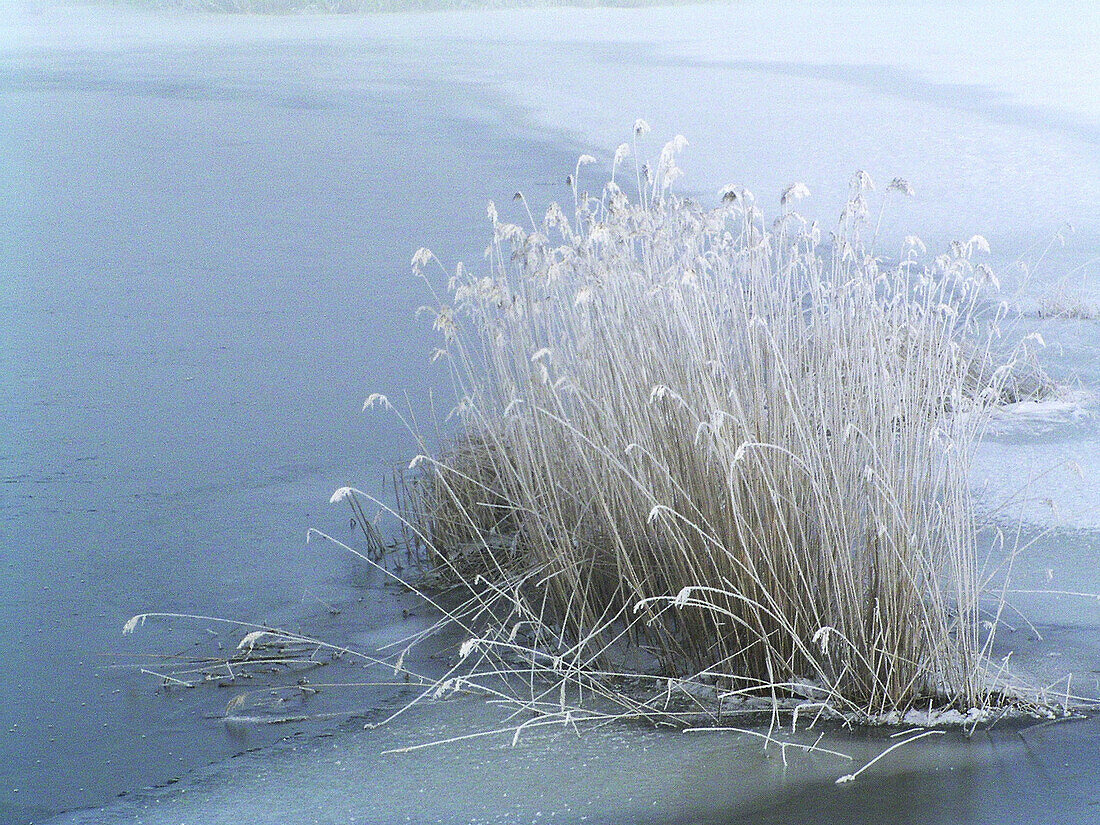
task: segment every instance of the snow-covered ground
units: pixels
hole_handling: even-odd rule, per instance
[[[6,545],[42,529],[59,543],[80,544],[71,520],[105,546],[134,531],[124,510],[91,517],[115,496],[153,493],[124,475],[190,474],[147,519],[176,557],[143,561],[131,586],[160,582],[147,592],[73,609],[68,633],[165,595],[176,604],[230,593],[244,611],[253,592],[271,611],[286,610],[304,567],[299,548],[266,556],[250,585],[250,556],[307,520],[310,487],[320,502],[359,467],[346,453],[394,450],[396,429],[346,415],[370,391],[416,391],[423,369],[410,312],[419,301],[406,276],[410,251],[426,244],[445,261],[477,264],[484,202],[493,198],[505,211],[516,188],[538,203],[564,197],[570,157],[587,150],[606,163],[639,116],[652,126],[650,154],[676,132],[691,141],[681,158],[687,188],[705,200],[726,183],[744,183],[767,206],[789,182],[803,181],[813,193],[804,210],[828,226],[840,209],[851,173],[863,168],[881,185],[904,176],[917,195],[888,204],[885,237],[919,234],[933,253],[952,238],[985,234],[1012,303],[1027,311],[1057,291],[1100,304],[1100,12],[1093,3],[773,2],[639,8],[479,10],[370,16],[215,17],[24,0],[0,11],[0,103],[10,116],[4,146],[21,175],[4,190],[4,213],[23,233],[17,242],[56,246],[48,231],[71,232],[81,207],[98,209],[85,244],[119,275],[102,283],[68,270],[41,284],[27,284],[24,249],[6,248],[10,352],[31,352],[25,362],[4,361],[5,373],[61,388],[35,407],[36,390],[2,396],[15,439],[42,449],[7,455]],[[85,822],[534,821],[538,813],[567,821],[701,821],[803,816],[813,798],[847,821],[884,821],[904,796],[921,822],[1002,822],[1011,804],[1022,819],[1076,821],[1096,809],[1096,724],[986,734],[976,746],[948,736],[938,748],[881,768],[874,789],[836,791],[831,780],[851,766],[798,756],[790,768],[749,740],[686,739],[639,731],[534,738],[526,750],[473,744],[392,758],[379,750],[491,725],[482,706],[460,701],[370,736],[359,729],[214,766],[162,791],[68,819]],[[1096,592],[1100,489],[1100,321],[1022,319],[1045,337],[1056,377],[1071,390],[1059,402],[1007,412],[979,453],[974,480],[989,511],[1021,492],[995,519],[1037,541],[1018,561],[1020,590]],[[1019,606],[1049,634],[1019,642],[1043,678],[1072,669],[1077,686],[1095,679],[1100,603],[1082,596],[1019,593]],[[52,471],[75,468],[70,436],[33,429],[59,420],[76,428],[93,423],[104,439],[133,438],[134,449],[102,449],[105,468],[64,492],[81,497],[79,516],[40,504]],[[72,792],[46,801],[25,784],[19,797],[3,787],[3,804],[27,820],[75,803],[77,781],[108,790],[128,768],[84,754]],[[14,591],[69,580],[75,595],[95,564],[61,556],[31,576],[13,554]],[[166,328],[177,348],[131,350],[126,339],[102,342],[89,316],[115,318],[147,344]],[[202,589],[205,566],[186,559],[197,543],[210,553],[227,541],[255,546],[218,561],[219,585]],[[6,651],[24,683],[45,685],[51,677],[29,656]],[[38,612],[17,595],[3,603],[15,626],[30,628]],[[267,492],[280,498],[237,524],[224,513]],[[122,180],[130,200],[64,194]],[[218,360],[218,341],[190,340],[191,324],[227,336],[230,360]],[[93,355],[82,361],[63,346],[68,322]],[[1038,741],[1043,783],[1032,778],[1023,751]],[[1042,252],[1065,221],[1075,225],[1064,246]],[[117,369],[117,351],[161,366]],[[161,362],[182,356],[194,371],[178,377]],[[168,742],[184,739],[195,723],[176,720]],[[36,770],[11,768],[3,781],[26,783]],[[142,750],[120,749],[137,777]],[[256,480],[265,465],[285,468],[285,477]],[[66,398],[65,389],[88,393],[84,408]],[[61,216],[24,200],[41,194]],[[61,763],[40,768],[41,777],[72,769]],[[235,388],[264,400],[240,406]],[[269,272],[280,273],[279,288],[263,287]],[[41,724],[27,707],[18,724]],[[179,278],[149,278],[171,265]],[[262,595],[269,573],[279,596]],[[145,291],[157,301],[124,303]],[[89,252],[65,248],[70,262]]]

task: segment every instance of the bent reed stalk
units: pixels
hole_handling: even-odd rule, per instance
[[[592,158],[583,155],[571,179],[576,204],[571,219],[557,204],[527,229],[502,221],[492,204],[488,275],[479,278],[460,266],[432,312],[458,389],[462,433],[435,458],[417,457],[420,475],[406,518],[469,601],[455,612],[477,632],[462,648],[463,674],[434,692],[475,685],[537,712],[579,713],[592,699],[613,700],[629,715],[680,720],[701,712],[715,719],[742,700],[757,697],[774,709],[792,701],[861,722],[890,719],[918,707],[970,711],[1009,701],[989,655],[997,622],[983,622],[973,506],[966,476],[991,406],[1017,396],[1017,365],[1035,357],[1033,338],[1008,351],[998,341],[1005,310],[987,299],[997,280],[980,257],[989,247],[978,235],[925,265],[921,241],[910,237],[894,264],[876,255],[877,229],[869,215],[870,177],[858,173],[837,226],[823,245],[821,228],[794,210],[807,189],[798,183],[783,192],[779,217],[769,226],[750,192],[731,186],[712,210],[672,193],[680,137],[666,145],[656,165],[632,170],[633,200],[615,180],[632,148],[621,145],[600,198],[581,191],[576,179]],[[436,259],[421,249],[412,261],[418,275]],[[905,181],[895,179],[883,197],[911,193]]]

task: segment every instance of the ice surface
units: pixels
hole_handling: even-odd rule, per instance
[[[1023,519],[1033,526],[1100,531],[1100,340],[1100,322],[1065,319],[1027,320],[1023,327],[1039,331],[1046,343],[1041,360],[1061,387],[1051,399],[1024,402],[999,411],[977,453],[973,479],[984,507],[996,511],[996,520],[1005,525]]]
[[[901,749],[854,784],[839,786],[834,781],[894,743],[882,731],[865,737],[830,734],[825,741],[853,758],[762,749],[758,739],[733,733],[689,734],[623,726],[590,731],[579,737],[569,729],[534,730],[513,746],[510,731],[409,753],[383,754],[386,749],[497,728],[501,719],[479,700],[462,699],[426,707],[401,730],[354,731],[275,752],[248,754],[189,779],[186,785],[136,797],[100,811],[75,813],[55,819],[56,825],[228,823],[472,823],[788,823],[813,817],[822,821],[875,824],[884,822],[969,823],[1088,821],[1100,767],[1087,751],[1097,740],[1096,720],[1066,722],[1052,727],[1021,730],[1009,723],[969,738],[956,730]],[[817,735],[812,733],[783,739],[812,745]]]
[[[806,212],[831,225],[854,169],[867,169],[881,186],[897,174],[911,181],[917,196],[889,207],[885,238],[920,234],[934,251],[950,238],[986,234],[1003,273],[1017,257],[1040,263],[1014,300],[1023,309],[1062,283],[1100,301],[1096,259],[1100,244],[1100,12],[1093,3],[766,3],[635,9],[532,9],[350,17],[215,17],[27,1],[0,12],[0,60],[12,112],[42,111],[56,147],[70,146],[41,176],[114,172],[127,179],[126,153],[135,149],[189,164],[220,210],[199,227],[226,249],[323,280],[284,282],[273,298],[257,273],[230,291],[192,237],[187,278],[157,282],[157,294],[174,307],[198,296],[201,319],[232,336],[235,311],[269,332],[265,349],[239,348],[241,372],[199,360],[188,373],[202,392],[184,393],[171,371],[155,371],[166,401],[188,404],[190,427],[228,437],[217,459],[218,496],[203,493],[208,476],[173,492],[171,518],[149,523],[182,549],[192,528],[213,549],[226,541],[263,546],[283,527],[302,527],[311,483],[320,505],[356,465],[344,455],[318,462],[316,451],[362,449],[340,403],[421,378],[421,359],[398,316],[417,303],[411,291],[382,288],[418,245],[476,266],[484,201],[506,202],[517,188],[540,200],[563,197],[568,155],[590,150],[605,164],[638,116],[654,126],[647,153],[677,132],[692,143],[682,156],[688,186],[706,199],[727,182],[744,183],[767,205],[793,180],[809,184]],[[878,770],[875,785],[854,797],[831,786],[851,766],[805,757],[785,773],[779,754],[733,738],[697,739],[640,730],[541,734],[511,750],[506,737],[381,758],[382,749],[492,727],[491,708],[465,700],[429,708],[388,729],[323,738],[297,737],[277,752],[256,753],[195,772],[169,788],[64,819],[73,822],[254,822],[567,821],[794,821],[827,809],[849,821],[887,821],[906,798],[921,822],[1082,821],[1096,809],[1096,724],[983,735],[976,744],[953,739]],[[1052,593],[1097,589],[1100,353],[1095,322],[1042,328],[1061,380],[1077,394],[1007,412],[980,452],[974,481],[991,510],[1022,489],[1022,503],[997,517],[1002,528],[1025,518],[1025,536],[1055,526],[1018,561],[1018,608],[1043,629],[1043,641],[1006,634],[1002,640],[1043,665],[1031,670],[1053,684],[1059,672],[1096,670],[1096,612],[1086,599]],[[157,427],[178,405],[130,416],[106,406],[78,407],[73,421],[91,421],[108,435],[136,419],[137,449],[120,450],[147,478],[199,462],[184,439],[156,440]],[[271,508],[248,511],[264,528],[226,527],[223,513],[249,498],[225,493],[241,469],[256,473],[275,458],[288,477],[253,489],[280,496]],[[97,385],[91,368],[133,342],[109,340],[69,368],[93,395],[114,386],[134,405],[144,397],[132,371],[112,371],[116,385]],[[134,259],[195,219],[169,187],[162,207],[177,217],[128,248]],[[280,439],[250,440],[312,380],[310,422],[280,419]],[[235,392],[273,364],[282,370],[261,411],[232,404]],[[263,224],[231,194],[236,184],[288,207]],[[125,271],[89,298],[89,307],[125,311],[112,290],[141,290]],[[215,589],[248,601],[247,564],[232,562]],[[347,281],[357,243],[368,252],[368,299]],[[77,303],[61,278],[42,285],[63,317]],[[65,488],[94,509],[105,473]],[[66,375],[59,334],[43,344],[55,382]],[[381,644],[401,635],[385,623],[364,628],[360,641]],[[1064,220],[1076,225],[1065,249],[1040,252]],[[374,347],[385,351],[363,378],[351,353]],[[184,592],[203,571],[170,562],[149,576],[184,570]],[[338,233],[326,248],[306,230],[314,219]],[[187,351],[188,333],[171,314],[164,322]],[[60,441],[41,454],[44,465],[69,455]],[[24,575],[37,588],[51,584],[46,566]],[[141,437],[169,449],[176,462],[163,463]],[[89,249],[116,265],[115,242]],[[14,324],[7,333],[38,342],[43,336]],[[72,535],[55,514],[56,542],[73,542]],[[66,123],[96,129],[66,142]],[[393,429],[363,437],[382,450]],[[278,355],[281,341],[299,342],[290,361]],[[136,200],[123,206],[128,221],[144,217]],[[101,530],[104,518],[61,514]],[[243,235],[216,234],[236,222]],[[318,426],[329,415],[339,435]]]
[[[1004,252],[1023,253],[1018,235],[1045,237],[1069,220],[1094,243],[1100,131],[1100,53],[1093,47],[1100,36],[1100,12],[1088,2],[877,3],[856,1],[828,4],[739,2],[631,9],[538,8],[340,17],[300,15],[250,18],[180,15],[169,26],[139,10],[116,11],[109,22],[91,8],[34,3],[33,37],[27,35],[29,15],[0,26],[0,43],[15,52],[88,47],[104,50],[161,48],[198,41],[287,43],[309,38],[368,43],[390,50],[395,69],[486,84],[515,102],[546,130],[569,133],[580,144],[612,152],[636,117],[646,117],[659,137],[681,132],[693,143],[683,162],[692,186],[707,193],[734,179],[768,200],[793,180],[805,180],[830,219],[853,169],[865,168],[883,182],[898,174],[911,180],[919,197],[904,222],[936,236],[978,231],[1014,240]]]

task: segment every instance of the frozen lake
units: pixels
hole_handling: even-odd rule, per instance
[[[377,490],[384,471],[416,450],[393,421],[358,411],[365,396],[378,390],[422,410],[444,377],[425,366],[435,338],[413,312],[425,299],[407,264],[418,246],[476,267],[488,235],[484,204],[522,190],[535,206],[570,197],[563,180],[581,150],[607,162],[637,116],[648,119],[658,140],[685,133],[687,185],[705,200],[726,182],[746,183],[766,204],[795,179],[811,187],[810,213],[831,222],[858,167],[883,183],[900,174],[918,191],[888,215],[887,235],[919,234],[933,251],[952,238],[985,234],[1018,306],[1030,311],[1055,291],[1100,304],[1100,103],[1096,86],[1100,16],[1089,4],[844,5],[825,14],[789,4],[624,9],[483,11],[351,17],[221,17],[25,2],[0,12],[0,183],[3,344],[0,354],[2,621],[0,820],[27,823],[90,805],[67,822],[534,821],[536,813],[566,821],[613,821],[625,810],[637,821],[791,821],[818,803],[844,821],[880,822],[899,796],[914,797],[912,822],[1083,821],[1097,814],[1100,735],[1094,720],[1025,731],[1007,725],[968,742],[952,735],[883,768],[873,787],[831,788],[848,766],[795,760],[788,771],[752,741],[619,729],[578,739],[545,733],[514,750],[497,740],[384,758],[381,749],[490,725],[484,706],[463,700],[374,733],[336,722],[228,730],[218,718],[231,694],[214,689],[161,694],[130,657],[185,648],[218,625],[180,626],[122,639],[120,625],[139,610],[172,610],[275,623],[369,646],[401,629],[403,604],[336,554],[302,542],[308,526],[348,535],[346,515],[326,503],[343,483]],[[1028,319],[1047,339],[1051,372],[1073,391],[1064,403],[1007,416],[982,449],[974,481],[991,507],[1024,491],[997,519],[1031,536],[1052,527],[1019,562],[1019,589],[1100,592],[1100,321]],[[1024,593],[1018,601],[1045,639],[1015,638],[1029,668],[1053,682],[1072,669],[1076,690],[1096,692],[1100,607],[1094,599]],[[370,718],[397,699],[381,686],[341,696]],[[1075,226],[1065,245],[1039,255],[1065,220]],[[1029,281],[1010,276],[1017,258],[1037,264]],[[876,740],[847,747],[869,757]]]

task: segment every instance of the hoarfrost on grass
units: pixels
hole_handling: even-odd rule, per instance
[[[775,708],[799,702],[797,685],[820,684],[824,705],[847,719],[883,722],[924,706],[942,720],[1008,701],[989,655],[998,623],[986,621],[986,573],[979,569],[968,477],[970,457],[996,406],[1023,393],[1017,380],[1037,337],[1006,347],[991,302],[987,241],[976,235],[925,264],[920,239],[908,237],[905,258],[894,265],[871,253],[873,180],[859,171],[829,247],[820,247],[821,229],[789,212],[771,227],[744,187],[728,186],[710,211],[672,193],[686,139],[668,141],[652,168],[634,157],[638,196],[631,202],[612,180],[598,198],[574,188],[573,215],[553,205],[540,228],[504,223],[490,204],[489,276],[451,279],[452,303],[436,309],[437,328],[456,349],[450,363],[464,431],[423,473],[409,517],[442,573],[471,595],[469,610],[478,614],[477,657],[466,684],[527,672],[504,689],[525,708],[585,713],[585,695],[616,703],[626,716],[665,718],[721,712],[703,707],[673,711],[614,686],[625,675],[643,686],[670,674],[732,700],[766,696]],[[785,209],[810,193],[795,183],[780,196]],[[881,197],[913,191],[896,177]],[[625,143],[615,155],[613,171],[629,156]],[[649,130],[638,120],[635,139]]]

